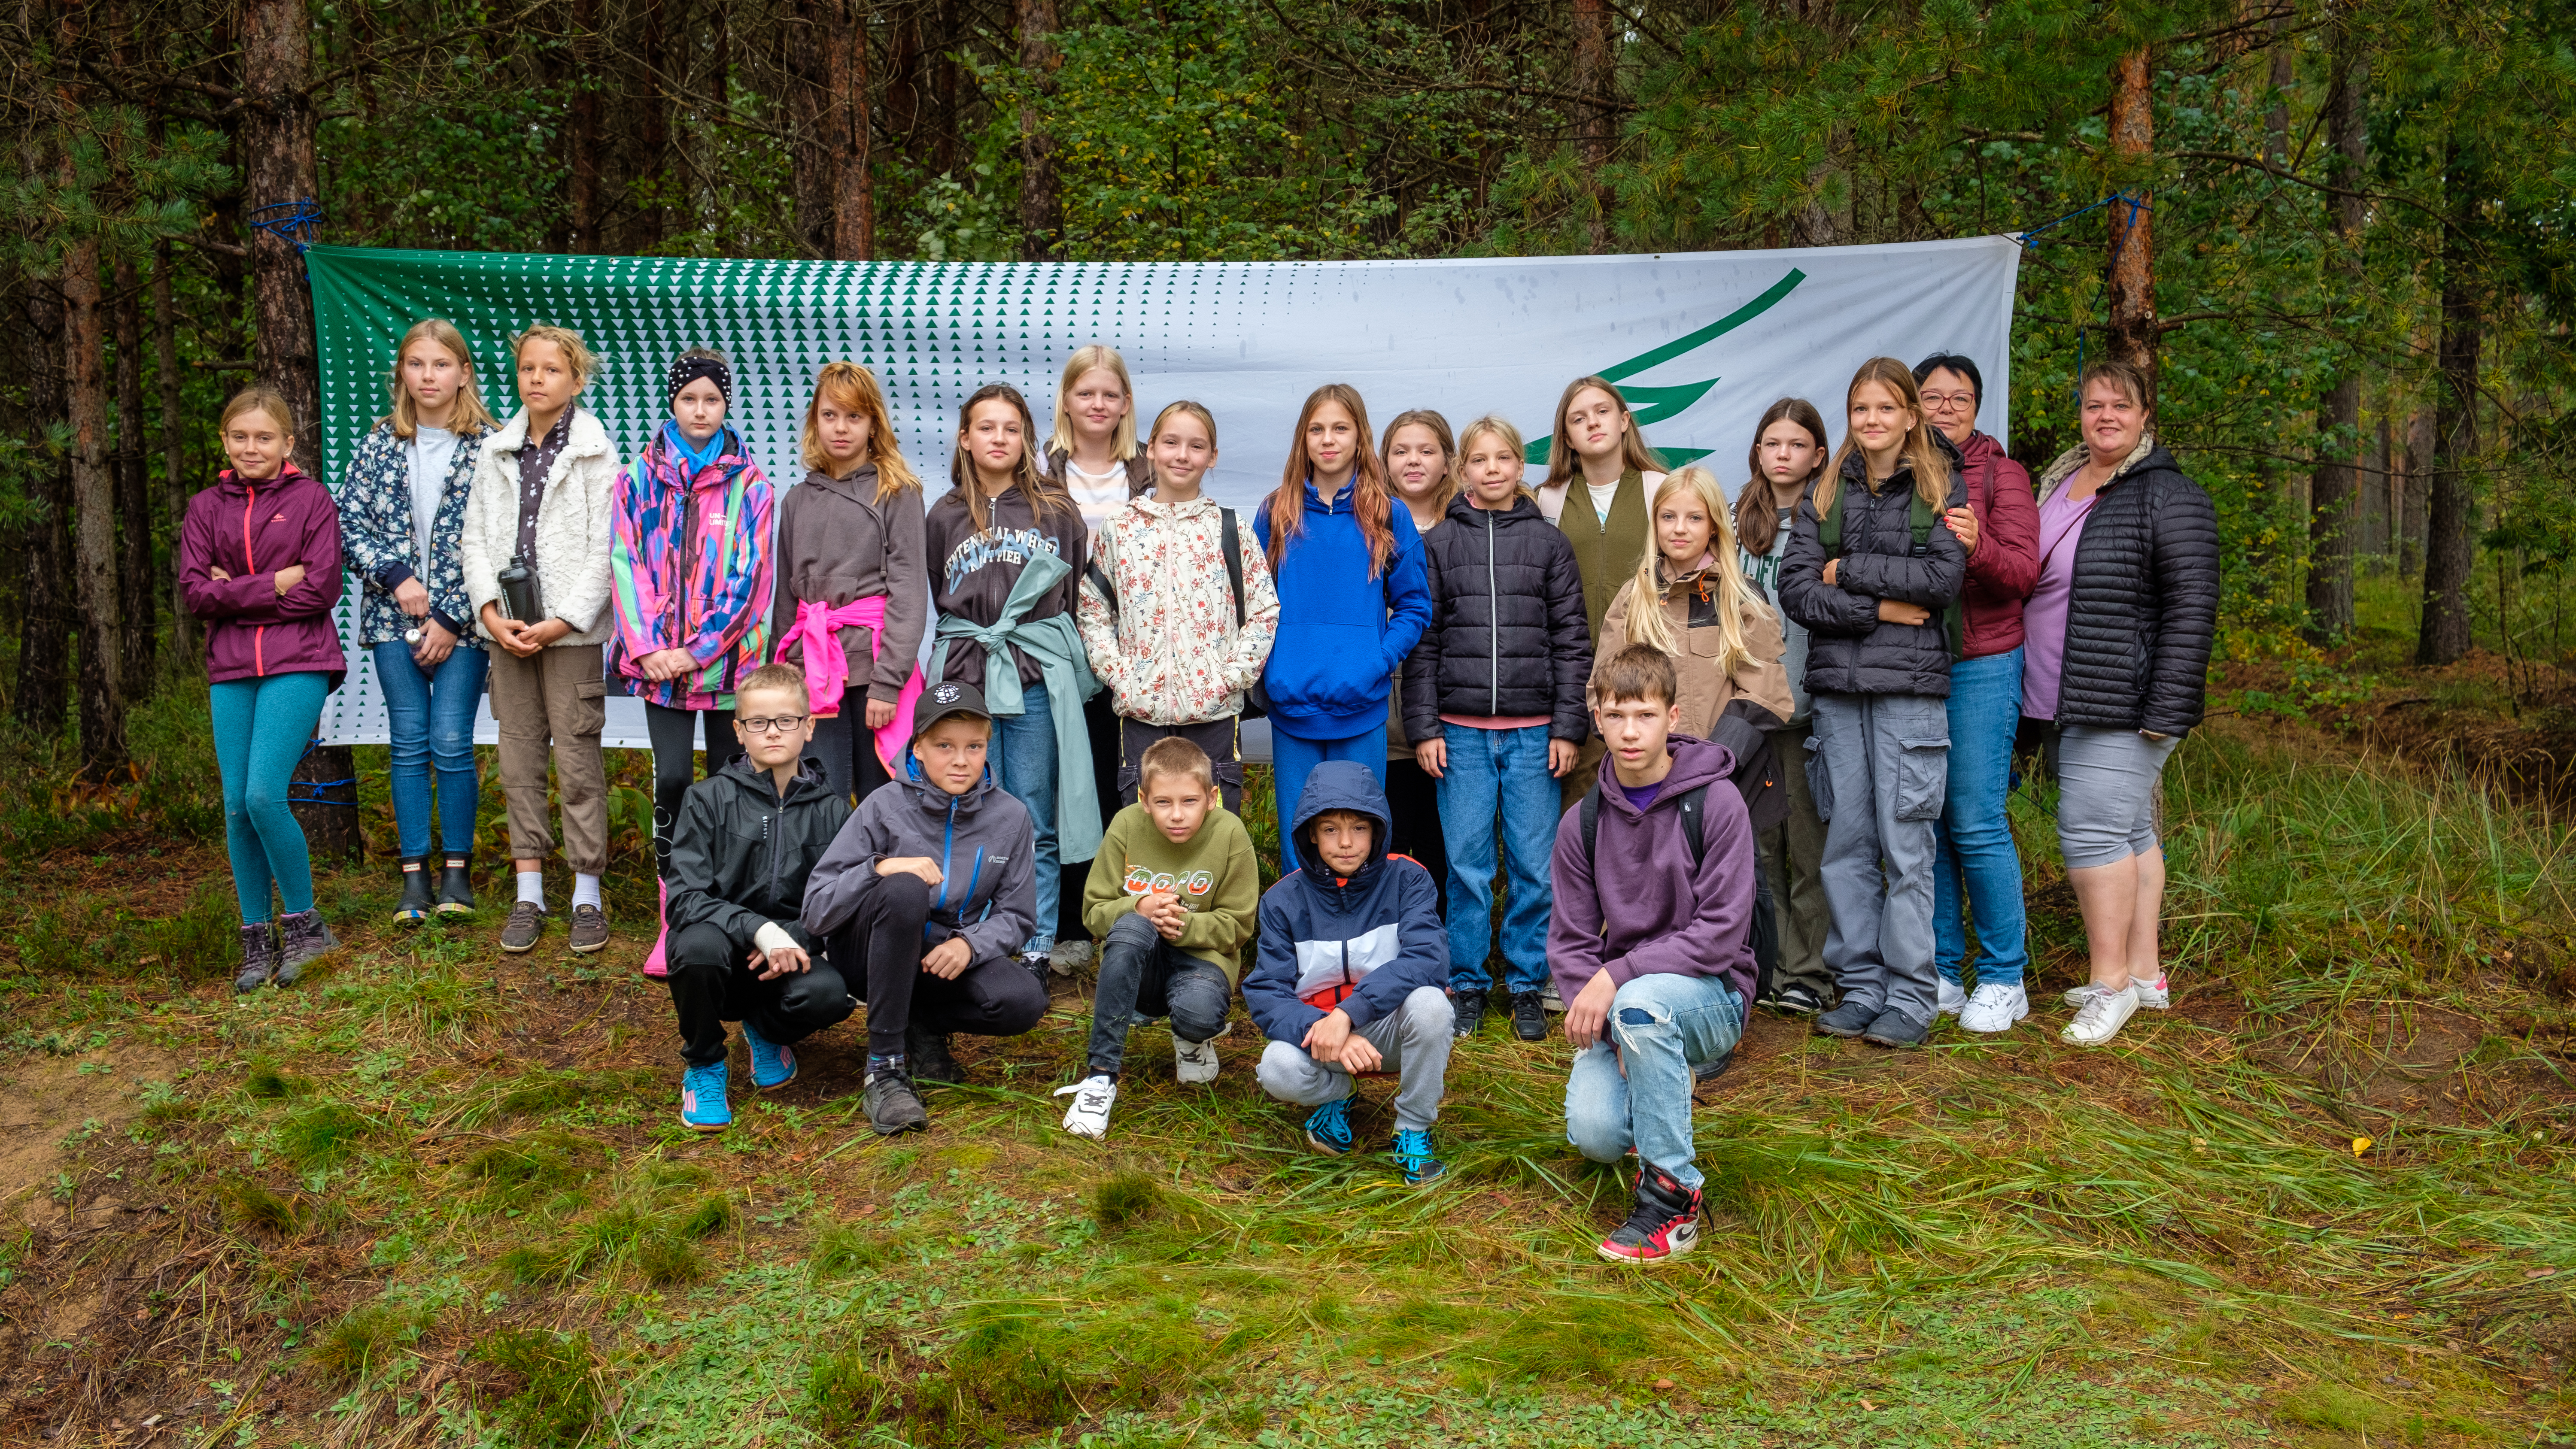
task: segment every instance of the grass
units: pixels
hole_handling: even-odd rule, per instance
[[[1461,1043],[1439,1131],[1450,1180],[1412,1192],[1382,1155],[1318,1159],[1248,1077],[1256,1041],[1239,1021],[1214,1088],[1179,1088],[1159,1025],[1139,1032],[1109,1142],[1066,1138],[1049,1092],[1078,1071],[1089,1012],[1075,991],[1027,1038],[961,1045],[977,1086],[934,1093],[930,1135],[887,1142],[867,1133],[856,1090],[862,1045],[848,1028],[800,1046],[800,1081],[769,1095],[736,1081],[736,1127],[710,1139],[677,1126],[667,993],[633,973],[636,941],[599,960],[492,952],[491,925],[407,934],[389,924],[390,871],[324,871],[351,945],[294,991],[233,998],[215,946],[178,972],[22,945],[0,970],[22,1100],[49,1104],[34,1138],[61,1144],[0,1238],[0,1348],[26,1367],[0,1394],[0,1439],[55,1426],[76,1383],[89,1429],[161,1414],[193,1443],[254,1421],[260,1443],[1025,1444],[2530,1444],[2576,1440],[2576,1406],[2557,1388],[2576,1341],[2576,1026],[2559,982],[2576,949],[2569,834],[2544,812],[2263,724],[2224,720],[2194,735],[2168,771],[2170,957],[2180,998],[2098,1054],[2058,1047],[2048,998],[2080,976],[2080,936],[2039,789],[2012,802],[2031,878],[2036,1019],[2000,1041],[1942,1029],[1924,1053],[1875,1053],[1764,1019],[1697,1116],[1711,1212],[1704,1250],[1657,1273],[1597,1263],[1589,1244],[1625,1212],[1627,1183],[1577,1161],[1562,1140],[1563,1043]],[[226,904],[182,871],[147,910],[120,903],[120,866],[56,852],[21,901],[18,935],[169,932]],[[1380,1084],[1354,1116],[1373,1148],[1391,1125]]]

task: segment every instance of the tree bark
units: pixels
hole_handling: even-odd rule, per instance
[[[1573,0],[1572,21],[1574,48],[1571,85],[1578,97],[1577,157],[1586,175],[1589,209],[1585,225],[1588,251],[1597,253],[1606,249],[1609,233],[1610,194],[1604,180],[1612,152],[1612,128],[1615,117],[1613,19],[1608,0]]]
[[[113,267],[115,295],[111,303],[116,353],[117,446],[115,450],[119,554],[120,612],[123,647],[119,678],[128,704],[150,694],[157,637],[158,574],[154,567],[154,521],[147,456],[142,373],[142,280],[131,256],[119,256]]]
[[[2154,409],[2158,330],[2153,282],[2152,215],[2147,208],[2149,193],[2141,178],[2153,164],[2153,122],[2150,53],[2143,49],[2122,57],[2113,70],[2108,130],[2111,148],[2120,166],[2116,176],[2136,205],[2116,203],[2109,207],[2108,240],[2109,354],[2140,369],[2149,383],[2149,411]]]
[[[152,285],[155,336],[154,343],[158,374],[167,515],[172,521],[175,553],[176,530],[194,489],[185,464],[179,362],[176,343],[176,312],[173,290],[174,251],[167,241],[157,244]],[[173,644],[179,659],[195,659],[199,648],[197,622],[179,600],[175,567],[163,572],[171,606]]]
[[[2431,465],[2435,449],[2435,412],[2428,408],[2418,408],[2408,419],[2405,447],[2406,464],[2401,488],[2403,525],[2398,534],[2399,571],[2402,578],[2417,579],[2422,571],[2429,508]]]
[[[642,249],[649,251],[659,246],[667,234],[668,213],[661,200],[668,149],[667,103],[663,72],[669,60],[665,52],[665,0],[644,0],[641,21],[641,52],[643,75],[642,111],[636,129],[641,151],[634,174],[652,190],[639,218]]]
[[[24,537],[19,655],[12,712],[23,727],[41,736],[59,735],[65,724],[68,700],[70,594],[70,458],[66,455],[46,459],[40,447],[34,503]],[[52,281],[33,278],[25,287],[26,314],[31,347],[28,412],[31,430],[47,430],[67,420],[64,368],[64,312],[61,294]]]
[[[2320,397],[2317,413],[2319,465],[2312,473],[2309,522],[2310,563],[2306,585],[2307,635],[2318,642],[2347,636],[2355,622],[2353,566],[2360,480],[2353,461],[2360,447],[2360,380],[2348,356],[2344,373]],[[2366,176],[2366,63],[2361,54],[2362,37],[2349,3],[2335,5],[2328,24],[2334,71],[2324,119],[2333,160],[2329,179],[2347,191],[2328,200],[2334,234],[2327,292],[2330,307],[2357,307],[2365,280],[2362,251],[2367,212],[2364,199],[2356,194]]]
[[[786,60],[794,234],[804,257],[830,258],[834,229],[833,207],[836,199],[835,150],[830,137],[831,94],[825,57],[829,31],[841,7],[840,0],[796,0],[788,14],[789,38]]]
[[[873,258],[875,221],[870,149],[869,72],[865,0],[827,0],[837,20],[828,51],[831,129],[836,148],[833,258],[844,261],[865,261]]]
[[[2449,664],[2464,656],[2472,645],[2467,590],[2473,559],[2471,533],[2475,498],[2470,474],[2477,452],[2476,385],[2482,339],[2482,316],[2472,276],[2473,243],[2468,233],[2476,218],[2474,185],[2461,146],[2455,141],[2448,147],[2445,170],[2450,199],[2444,246],[2435,430],[2436,448],[2431,474],[2421,618],[2416,662],[2423,665]]]
[[[1018,57],[1030,92],[1020,111],[1022,174],[1020,209],[1023,261],[1051,261],[1061,257],[1062,225],[1061,201],[1054,165],[1055,142],[1044,115],[1056,92],[1056,74],[1061,62],[1053,41],[1058,25],[1055,0],[1012,0],[1021,50]]]
[[[96,781],[125,764],[121,670],[123,647],[120,630],[115,528],[116,482],[109,452],[109,387],[105,369],[105,316],[99,276],[100,246],[94,237],[74,241],[66,248],[61,265],[67,402],[72,436],[70,468],[74,526],[74,594],[80,614],[78,688],[79,743],[83,772]]]
[[[571,11],[573,71],[567,121],[567,177],[568,249],[575,254],[596,254],[602,251],[600,179],[600,99],[596,72],[599,67],[599,0],[573,0]]]

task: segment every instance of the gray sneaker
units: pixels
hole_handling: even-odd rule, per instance
[[[543,933],[547,913],[541,905],[521,899],[512,906],[500,937],[500,947],[504,953],[523,954],[532,950]]]
[[[298,979],[305,964],[339,946],[318,908],[284,915],[278,920],[280,941],[274,981],[279,986],[293,985]]]
[[[1913,1048],[1922,1046],[1928,1037],[1929,1023],[1920,1021],[1890,1007],[1880,1012],[1860,1036],[1865,1042],[1889,1048]]]
[[[573,905],[567,948],[578,954],[596,953],[605,947],[609,939],[609,927],[603,911],[597,906],[584,903]]]
[[[1833,1010],[1819,1015],[1815,1020],[1815,1029],[1825,1034],[1845,1039],[1858,1038],[1866,1032],[1881,1013],[1878,1005],[1848,998]]]
[[[235,982],[237,993],[249,993],[268,983],[276,967],[276,951],[270,923],[264,921],[239,927],[243,961]]]

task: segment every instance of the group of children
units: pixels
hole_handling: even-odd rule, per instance
[[[291,463],[295,420],[274,392],[246,390],[222,417],[230,470],[191,502],[181,554],[185,601],[203,618],[244,944],[239,990],[288,982],[330,945],[283,783],[347,665],[331,617],[345,566],[364,590],[358,628],[387,700],[405,922],[473,912],[474,702],[489,688],[517,887],[498,945],[527,953],[548,931],[549,754],[572,885],[566,946],[605,947],[604,696],[643,698],[654,755],[654,854],[661,904],[645,971],[668,982],[681,1032],[683,1121],[705,1131],[730,1122],[725,1022],[740,1022],[755,1089],[795,1078],[795,1043],[867,1006],[866,1113],[882,1134],[925,1127],[922,1086],[962,1081],[950,1036],[1024,1033],[1048,1011],[1047,977],[1098,956],[1090,1038],[1063,1127],[1105,1137],[1137,1021],[1167,1019],[1181,1082],[1210,1082],[1236,993],[1263,1034],[1261,1088],[1304,1108],[1312,1147],[1350,1154],[1358,1078],[1395,1075],[1393,1156],[1409,1183],[1442,1173],[1431,1139],[1452,1041],[1478,1033],[1500,971],[1513,1031],[1536,1041],[1565,1013],[1568,1140],[1594,1161],[1638,1157],[1634,1213],[1599,1249],[1624,1261],[1688,1252],[1700,1219],[1690,1091],[1724,1066],[1757,1003],[1884,1046],[1919,1046],[1939,1013],[1994,1031],[2024,1015],[2019,873],[1997,783],[2022,717],[2020,604],[2040,578],[2029,480],[1973,423],[1980,381],[1967,359],[1873,360],[1853,379],[1838,453],[1810,403],[1785,398],[1765,412],[1735,501],[1705,468],[1663,469],[1614,383],[1580,377],[1558,401],[1545,477],[1532,487],[1512,423],[1407,411],[1376,437],[1357,391],[1331,383],[1305,400],[1277,487],[1247,521],[1202,495],[1219,432],[1206,407],[1174,401],[1140,431],[1125,362],[1102,346],[1069,359],[1046,440],[1018,390],[989,383],[960,408],[947,491],[927,506],[873,374],[846,361],[819,370],[802,427],[803,480],[780,495],[727,422],[736,386],[728,358],[691,348],[664,378],[669,413],[625,464],[582,396],[596,365],[576,333],[536,325],[512,349],[522,410],[503,424],[483,408],[463,338],[431,319],[396,348],[388,413],[359,444],[337,499]],[[1242,810],[1240,724],[1267,715],[1285,876],[1264,893]],[[1965,994],[1963,896],[1977,930],[1976,996]],[[1952,673],[1992,674],[1964,723]],[[1944,771],[1972,747],[1997,770]]]

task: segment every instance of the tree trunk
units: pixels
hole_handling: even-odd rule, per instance
[[[2472,564],[2473,487],[2469,473],[2477,452],[2476,385],[2482,338],[2482,318],[2471,275],[2473,242],[2467,231],[2476,219],[2475,191],[2459,144],[2449,146],[2445,170],[2450,200],[2444,245],[2434,453],[2428,509],[2422,612],[2416,660],[2421,665],[2449,664],[2464,656],[2471,646],[2471,622],[2466,595]]]
[[[668,214],[662,202],[668,146],[667,105],[664,71],[669,59],[665,52],[665,0],[644,0],[641,22],[641,52],[643,75],[642,111],[636,130],[641,152],[635,174],[652,192],[639,217],[642,250],[656,249],[666,237]]]
[[[923,108],[922,76],[924,63],[919,3],[899,5],[893,21],[892,54],[885,85],[884,111],[890,135],[897,139],[899,150],[917,160],[922,158],[919,132]]]
[[[2143,49],[2122,57],[2113,70],[2108,132],[2118,168],[2114,176],[2137,204],[2110,206],[2108,243],[2109,355],[2139,368],[2149,383],[2148,407],[2154,409],[2158,331],[2153,283],[2151,213],[2146,209],[2150,194],[2141,179],[2153,164],[2153,122],[2150,53]]]
[[[1055,261],[1061,254],[1062,213],[1054,162],[1055,142],[1044,115],[1054,96],[1060,58],[1053,43],[1058,24],[1055,0],[1013,0],[1020,49],[1019,60],[1030,94],[1021,107],[1020,122],[1023,171],[1020,202],[1021,258],[1027,261]]]
[[[2403,502],[2403,524],[2398,536],[2399,571],[2402,578],[2417,579],[2422,570],[2429,509],[2431,465],[2435,449],[2435,415],[2432,409],[2419,408],[2408,418],[2405,447],[2405,470],[2400,492]]]
[[[834,162],[836,181],[832,257],[844,261],[864,261],[873,259],[875,226],[870,148],[869,65],[865,0],[827,0],[835,22],[827,44],[830,128],[836,151]]]
[[[173,294],[174,260],[169,242],[157,244],[152,285],[155,336],[154,343],[158,373],[167,514],[172,521],[175,556],[177,530],[194,487],[185,466],[179,362],[176,344],[176,312]],[[171,605],[173,645],[178,659],[195,659],[199,647],[197,622],[178,598],[175,566],[162,574]]]
[[[1574,48],[1571,85],[1578,98],[1577,156],[1588,183],[1589,214],[1586,220],[1587,250],[1598,253],[1607,247],[1610,198],[1605,178],[1612,151],[1612,127],[1615,114],[1613,20],[1608,0],[1573,0],[1572,20]]]
[[[830,258],[835,227],[833,213],[837,190],[833,171],[836,153],[830,136],[832,100],[825,57],[829,32],[842,7],[841,0],[795,0],[788,19],[787,71],[793,228],[800,253],[809,258]]]
[[[2354,624],[2353,564],[2359,479],[2353,460],[2359,449],[2360,381],[2348,356],[2344,374],[2320,396],[2317,419],[2320,463],[2312,474],[2309,522],[2310,562],[2306,591],[2308,637],[2319,642],[2348,635]],[[2329,33],[2334,72],[2324,123],[2334,158],[2328,174],[2335,185],[2357,192],[2366,178],[2366,63],[2361,56],[2359,28],[2347,4],[2332,9]],[[2367,211],[2362,197],[2345,193],[2327,198],[2334,229],[2328,304],[2357,305],[2364,283],[2362,247]]]
[[[69,528],[70,484],[68,455],[46,460],[40,448],[31,514],[23,540],[24,580],[20,608],[20,642],[13,711],[20,725],[41,736],[59,735],[64,726],[68,701],[70,552]],[[29,420],[31,431],[48,429],[67,419],[64,372],[64,314],[61,293],[50,280],[34,279],[24,287],[32,356],[29,371]]]
[[[154,518],[148,474],[142,374],[142,280],[131,256],[121,256],[113,266],[115,295],[111,305],[116,353],[117,448],[115,452],[119,543],[120,620],[124,642],[119,678],[128,704],[146,698],[151,690],[157,634],[158,574],[154,567]]]
[[[573,71],[567,121],[567,174],[568,250],[576,254],[596,254],[602,251],[600,180],[600,103],[597,74],[599,67],[599,0],[573,0],[571,12]]]
[[[74,593],[81,618],[79,638],[78,709],[82,769],[97,781],[126,763],[121,675],[123,644],[119,628],[115,525],[116,483],[109,453],[109,388],[105,368],[105,317],[99,277],[99,243],[90,237],[69,244],[61,262],[67,399],[71,429],[71,493],[74,510]]]

